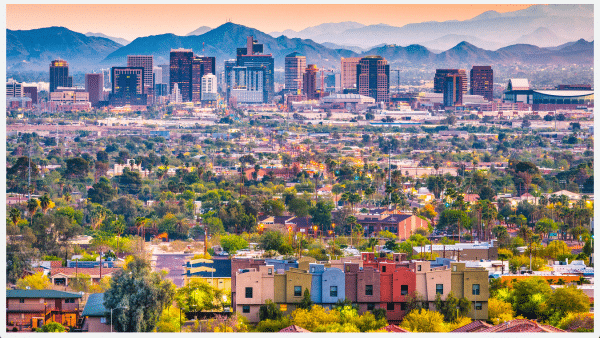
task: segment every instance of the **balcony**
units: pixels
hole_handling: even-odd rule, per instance
[[[16,304],[10,304],[7,308],[7,313],[18,313],[22,312],[27,313],[33,313],[37,312],[41,313],[53,311],[64,312],[74,312],[79,310],[80,308],[77,303],[61,304],[60,308],[55,306],[57,305],[53,303],[45,306],[42,304],[29,304],[20,303]]]

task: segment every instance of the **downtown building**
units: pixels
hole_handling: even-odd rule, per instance
[[[109,98],[109,105],[114,106],[122,106],[126,105],[137,106],[147,106],[147,95],[145,94],[144,77],[145,72],[143,67],[112,67],[111,72],[112,89]]]
[[[303,87],[303,77],[306,67],[306,57],[298,52],[293,52],[285,57],[285,92],[289,94],[296,95],[300,95]]]
[[[493,101],[493,87],[494,83],[493,74],[493,69],[489,66],[473,66],[470,72],[470,95],[480,95],[489,101]]]
[[[341,84],[341,90],[356,90],[357,86],[357,76],[356,78],[357,70],[357,66],[361,59],[361,58],[357,57],[352,58],[341,58],[341,79],[340,77]]]
[[[434,78],[434,93],[443,93],[445,89],[445,80],[447,76],[455,74],[459,75],[461,79],[462,91],[463,95],[468,93],[468,81],[466,73],[466,70],[462,69],[437,69]]]
[[[85,74],[85,90],[89,95],[89,101],[92,107],[97,107],[100,101],[104,101],[104,90],[103,86],[104,80],[104,73],[96,73],[94,74]]]
[[[317,90],[317,75],[319,70],[316,65],[310,64],[305,70],[303,77],[303,92],[307,100],[314,100],[319,99],[320,94]]]
[[[445,76],[443,84],[443,106],[448,107],[462,105],[463,97],[463,78],[460,74],[452,73]]]
[[[381,102],[388,103],[389,101],[389,66],[386,60],[380,56],[368,56],[360,59],[359,63],[357,64],[356,71],[358,94],[374,98],[377,103]]]
[[[49,71],[50,77],[49,81],[50,85],[49,91],[50,93],[55,91],[57,87],[72,87],[72,78],[69,74],[69,67],[67,62],[61,59],[51,61]]]
[[[191,76],[192,88],[192,102],[201,102],[203,93],[204,92],[203,79],[206,75],[216,74],[215,62],[215,57],[195,56],[192,60],[192,72]],[[208,82],[205,83],[208,85]]]
[[[225,61],[225,76],[227,97],[228,101],[234,100],[237,103],[255,104],[260,103],[268,103],[272,98],[274,94],[274,60],[271,54],[263,54],[263,45],[256,42],[251,35],[247,39],[246,47],[236,49],[236,55],[235,66],[229,61]],[[258,98],[258,91],[262,91],[262,98]]]
[[[170,50],[170,56],[169,89],[172,95],[176,83],[181,96],[181,102],[200,102],[202,93],[202,77],[208,74],[215,74],[215,57],[195,56],[191,49],[181,49]]]

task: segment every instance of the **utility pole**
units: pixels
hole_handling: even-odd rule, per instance
[[[28,164],[28,200],[31,200],[31,145],[29,145],[29,149]]]

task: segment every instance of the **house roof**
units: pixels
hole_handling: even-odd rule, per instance
[[[89,296],[82,313],[82,316],[99,317],[103,317],[108,312],[104,305],[104,293],[96,293]]]
[[[450,332],[477,332],[484,329],[491,327],[493,326],[483,321],[477,320],[456,329]]]
[[[291,325],[279,331],[280,332],[312,332],[310,331],[309,331],[296,325]]]
[[[536,322],[530,320],[522,319],[516,319],[487,328],[483,329],[477,332],[566,332],[560,329],[547,325],[542,325]]]
[[[186,262],[186,268],[194,268],[205,267],[215,269],[213,272],[207,271],[195,271],[192,273],[188,273],[189,270],[184,273],[188,276],[193,277],[216,278],[231,278],[231,259],[216,259],[214,256],[212,260],[211,258],[212,263],[198,263],[190,264],[190,261]]]
[[[53,290],[6,290],[6,298],[46,298],[50,299],[55,298],[82,298],[81,294],[69,292]]]
[[[398,326],[392,324],[383,328],[383,330],[385,330],[388,332],[410,332]]]
[[[71,277],[76,275],[74,274],[85,274],[91,276],[100,276],[100,266],[93,268],[84,268],[80,267],[74,268],[62,267],[56,268],[52,268],[50,274],[51,277],[58,274],[62,274]],[[102,270],[102,274],[103,276],[111,274],[122,269],[120,268],[108,268],[104,267]]]

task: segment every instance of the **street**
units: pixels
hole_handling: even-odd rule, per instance
[[[183,265],[185,263],[186,259],[192,256],[191,254],[154,254],[152,259],[156,261],[154,268],[156,272],[165,269],[169,271],[167,278],[171,279],[177,287],[183,287],[184,279],[182,275],[185,271]]]

